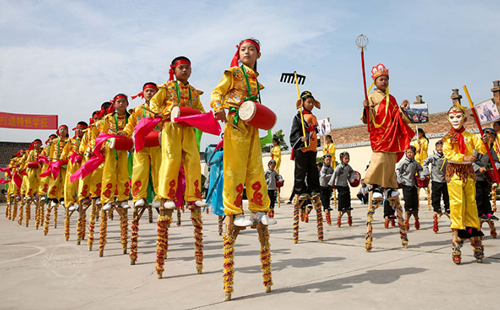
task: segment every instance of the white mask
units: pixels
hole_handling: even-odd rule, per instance
[[[462,127],[465,121],[465,115],[462,113],[455,110],[453,110],[449,112],[448,117],[450,124],[455,130],[460,130]]]

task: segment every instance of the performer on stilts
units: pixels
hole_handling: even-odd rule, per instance
[[[365,182],[371,185],[369,198],[367,229],[365,248],[370,252],[372,248],[372,223],[375,210],[386,199],[396,211],[400,229],[400,233],[403,247],[407,247],[408,242],[399,196],[397,179],[395,171],[395,165],[404,156],[404,151],[410,148],[410,142],[415,134],[408,125],[410,121],[406,113],[409,104],[408,100],[404,100],[399,107],[395,98],[389,94],[389,72],[382,63],[372,68],[372,77],[376,88],[374,92],[368,95],[368,99],[363,102],[364,108],[361,119],[364,123],[368,123],[372,152],[371,161],[365,176]]]
[[[290,136],[290,142],[295,156],[294,185],[294,191],[299,197],[294,209],[294,243],[298,243],[298,214],[301,208],[305,208],[305,218],[308,212],[307,203],[311,202],[317,214],[317,232],[319,241],[323,241],[323,221],[320,195],[319,172],[316,164],[317,148],[317,119],[312,113],[314,107],[320,109],[322,104],[313,97],[310,91],[304,91],[296,103],[296,109],[303,109],[294,116]],[[302,124],[301,113],[303,114],[304,121]],[[303,134],[305,129],[305,137]]]
[[[199,151],[197,144],[195,128],[181,125],[170,119],[172,110],[179,109],[182,113],[188,109],[193,109],[205,113],[199,97],[203,92],[196,89],[188,82],[192,71],[190,59],[181,55],[172,61],[169,72],[170,76],[168,82],[159,87],[158,91],[151,100],[151,110],[160,118],[172,121],[164,123],[162,129],[162,156],[160,168],[160,175],[157,195],[161,198],[160,211],[158,222],[157,263],[156,269],[158,278],[162,278],[164,267],[164,261],[167,255],[168,247],[168,230],[172,220],[172,213],[176,206],[176,192],[179,186],[178,180],[181,165],[184,169],[186,186],[184,198],[192,212],[191,219],[194,227],[195,241],[195,252],[196,264],[198,273],[202,273],[203,264],[202,225],[201,208],[206,207],[206,203],[202,201],[201,192],[201,169]]]
[[[45,221],[45,204],[47,200],[47,195],[50,178],[50,175],[43,177],[41,175],[43,172],[47,170],[49,164],[48,160],[44,161],[40,160],[41,163],[42,161],[42,166],[40,171],[40,178],[38,192],[37,204],[39,208],[39,217],[40,225],[44,225]],[[39,158],[40,159],[40,156],[48,157],[51,151],[51,146],[50,141],[57,138],[57,134],[51,134],[45,142],[46,145],[40,153]]]
[[[448,162],[446,172],[446,178],[450,200],[450,208],[451,228],[453,232],[452,243],[452,256],[453,262],[457,265],[461,263],[461,249],[466,239],[471,239],[471,244],[474,249],[474,256],[478,262],[482,262],[484,255],[484,248],[482,244],[481,237],[485,235],[480,231],[480,224],[476,202],[476,176],[472,164],[476,160],[477,156],[472,152],[475,151],[481,154],[486,154],[487,150],[485,144],[491,142],[486,133],[480,140],[476,135],[465,131],[464,124],[466,120],[465,111],[466,108],[456,105],[451,108],[448,112],[448,119],[452,129],[443,137],[443,153]]]
[[[161,199],[158,193],[159,176],[162,156],[158,135],[161,135],[161,123],[154,128],[150,135],[154,137],[159,144],[155,146],[147,146],[139,151],[135,148],[134,153],[132,179],[132,194],[134,205],[134,209],[131,233],[131,247],[130,252],[131,264],[134,265],[137,259],[137,251],[139,224],[140,219],[147,209],[151,214],[151,207],[159,209]],[[158,91],[157,83],[148,82],[143,85],[143,90],[137,95],[132,97],[132,99],[139,97],[143,98],[145,102],[134,109],[123,132],[128,137],[132,137],[135,129],[140,120],[144,118],[154,118],[155,114],[151,110],[150,101]],[[152,178],[152,186],[156,195],[151,205],[147,202],[149,179]]]
[[[268,216],[270,202],[267,193],[267,186],[264,174],[259,134],[258,128],[239,120],[239,108],[246,101],[253,101],[257,105],[261,104],[260,91],[264,87],[258,83],[257,62],[261,55],[259,41],[253,38],[241,41],[231,63],[231,68],[225,71],[222,79],[212,93],[211,100],[211,106],[216,113],[217,120],[225,122],[224,137],[224,159],[223,163],[224,177],[224,188],[223,192],[224,210],[226,217],[226,231],[223,238],[224,252],[224,288],[226,300],[230,300],[233,289],[234,263],[234,244],[239,231],[253,224],[257,228],[261,245],[261,267],[263,274],[263,283],[268,293],[272,289],[269,235],[267,228],[268,225],[276,224],[276,220]],[[244,216],[242,199],[245,186],[248,199],[248,208],[251,213],[251,220]],[[226,120],[225,108],[230,110]]]
[[[432,206],[434,211],[433,222],[433,230],[436,234],[439,230],[438,220],[443,216],[443,214],[449,218],[450,210],[450,206],[448,190],[445,176],[446,174],[446,167],[447,163],[444,157],[443,150],[443,140],[438,140],[435,145],[436,154],[433,155],[424,160],[423,167],[423,171],[422,175],[427,177],[430,175],[432,186],[431,190]],[[444,208],[444,213],[442,212],[441,205],[441,199],[443,200]],[[432,170],[429,169],[429,165],[432,165]]]
[[[38,228],[40,224],[40,220],[39,216],[40,214],[39,205],[36,200],[40,181],[41,166],[43,165],[39,161],[38,157],[42,151],[42,141],[39,139],[35,139],[32,143],[28,151],[26,159],[26,169],[28,177],[27,182],[27,187],[28,187],[26,195],[27,204],[26,205],[26,226],[28,227],[30,213],[30,207],[32,203],[35,203],[35,216],[36,228]]]

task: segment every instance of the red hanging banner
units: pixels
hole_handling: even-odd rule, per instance
[[[46,115],[24,114],[19,114],[0,112],[0,128],[26,129],[47,130],[54,130],[58,128],[58,115]]]

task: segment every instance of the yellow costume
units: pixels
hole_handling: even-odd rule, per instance
[[[417,151],[415,156],[415,160],[421,164],[422,165],[423,165],[423,161],[428,157],[428,147],[429,143],[427,139],[423,137],[421,138],[416,140],[413,144]]]
[[[27,151],[21,158],[19,161],[19,172],[22,179],[23,180],[21,188],[21,195],[24,196],[25,196],[28,191],[28,176],[26,171],[27,165]],[[25,172],[26,174],[26,175],[24,174]]]
[[[201,173],[200,158],[196,140],[195,131],[193,127],[182,126],[172,122],[165,122],[162,131],[162,155],[160,171],[160,176],[157,195],[163,199],[174,200],[177,187],[179,171],[182,163],[184,168],[186,180],[186,188],[184,198],[186,202],[193,202],[201,199]],[[203,92],[197,90],[190,85],[185,85],[179,81],[170,81],[159,87],[159,90],[151,100],[151,110],[156,113],[160,114],[165,118],[169,118],[172,108],[176,106],[185,107],[191,107],[205,113],[199,97]]]
[[[92,198],[101,197],[102,191],[102,184],[103,174],[104,162],[97,169],[93,171],[90,177],[90,191]],[[91,150],[93,150],[96,144],[96,140],[100,133],[103,125],[103,121],[99,120],[90,126],[89,132],[90,138],[89,144],[90,148],[86,150],[90,157]]]
[[[81,143],[81,139],[77,137],[72,137],[74,138],[69,138],[63,150],[61,158],[68,161],[66,176],[64,182],[64,195],[65,205],[67,208],[76,203],[76,198],[75,193],[79,187],[80,180],[75,180],[75,182],[70,182],[70,176],[74,173],[81,167],[81,163],[77,162],[73,164],[70,158],[73,153],[79,154],[79,148]]]
[[[114,202],[116,196],[118,201],[128,201],[129,197],[130,187],[127,165],[128,159],[128,152],[121,150],[113,150],[109,148],[109,145],[105,145],[103,154],[105,158],[102,174],[102,184],[103,184],[101,200],[103,204],[110,202]],[[102,125],[101,132],[116,135],[118,131],[123,131],[127,122],[128,115],[118,116],[116,112],[112,114],[108,115],[102,120]]]
[[[336,166],[336,160],[335,156],[336,150],[335,144],[333,142],[331,143],[325,143],[325,145],[323,148],[323,155],[329,154],[331,157],[332,158],[331,165],[335,170]]]
[[[40,182],[40,178],[41,168],[29,168],[27,163],[38,161],[38,156],[41,154],[42,150],[41,147],[39,150],[33,149],[28,153],[25,165],[25,169],[28,175],[27,178],[27,189],[26,196],[32,197],[37,194]]]
[[[11,180],[9,183],[8,194],[9,198],[12,195],[16,196],[20,196],[21,194],[21,189],[15,184],[13,176],[15,172],[20,173],[19,168],[19,164],[17,163],[21,160],[20,159],[19,157],[12,158],[9,164],[8,167],[12,168],[10,172],[11,172]]]
[[[52,174],[50,175],[49,184],[48,199],[64,199],[64,181],[66,177],[66,167],[61,166],[59,173],[54,181]],[[53,162],[59,160],[64,160],[62,153],[67,142],[69,138],[63,138],[59,137],[54,139],[49,142],[50,147],[49,160]]]
[[[38,192],[39,197],[40,196],[45,196],[47,193],[49,184],[50,176],[46,176],[44,177],[40,177]],[[41,153],[39,154],[46,157],[50,157],[49,156],[51,148],[50,140],[47,145],[47,146],[43,147]],[[48,164],[44,163],[43,164],[40,173],[44,172],[48,169]]]
[[[276,167],[275,169],[279,175],[279,170],[281,162],[281,149],[279,145],[275,145],[271,150],[271,159],[275,160],[276,162]]]
[[[475,186],[476,178],[471,162],[464,162],[464,156],[472,155],[474,150],[484,155],[487,151],[483,142],[474,134],[464,131],[462,134],[465,140],[466,150],[464,155],[460,153],[458,144],[449,133],[443,139],[443,152],[448,162],[446,169],[446,174],[450,203],[450,209],[451,229],[463,230],[467,227],[480,229],[480,225],[476,203],[476,190]]]
[[[91,144],[91,129],[90,127],[84,130],[84,134],[82,138],[79,146],[78,153],[82,155],[83,157],[80,167],[84,165],[89,158],[91,150],[90,146]],[[90,197],[90,186],[92,173],[83,179],[79,180],[78,184],[77,197],[77,201],[80,203],[82,200]]]
[[[159,175],[161,167],[161,161],[162,159],[161,146],[155,147],[144,147],[140,152],[134,151],[132,182],[132,190],[133,202],[143,199],[146,200],[150,172],[151,172],[154,190],[156,194],[155,200],[160,201],[160,196],[158,195]],[[154,118],[153,114],[145,110],[144,108],[150,109],[149,105],[147,102],[136,107],[129,118],[127,125],[125,127],[124,132],[128,137],[132,137],[135,128],[138,122],[143,118]],[[157,125],[154,131],[161,131],[161,125]]]
[[[245,131],[241,133],[226,122],[224,132],[224,160],[223,164],[224,180],[223,200],[225,215],[236,215],[242,213],[242,203],[243,191],[246,185],[246,194],[248,198],[250,212],[268,212],[270,203],[262,162],[262,156],[258,129],[239,120],[237,126]],[[225,71],[224,75],[217,87],[213,90],[211,98],[211,106],[215,112],[220,112],[225,108],[229,108],[228,122],[235,123],[235,118],[238,114],[239,107],[250,95],[254,101],[259,94],[259,90],[264,88],[257,81],[258,73],[244,65],[240,67],[233,67]],[[244,72],[246,73],[250,85],[246,84]]]

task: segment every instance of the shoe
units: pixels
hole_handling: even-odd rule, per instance
[[[304,194],[300,194],[299,199],[306,199],[310,198],[310,197],[308,193],[302,193]]]
[[[373,188],[373,199],[383,199],[383,195],[379,188],[375,188],[374,190]]]
[[[78,209],[78,206],[74,204],[72,205],[70,205],[68,209],[70,211],[74,211]]]
[[[469,239],[473,236],[470,233],[465,230],[458,230],[458,237],[461,239]]]
[[[45,202],[46,201],[46,197],[44,196],[41,197],[41,202]]]
[[[266,212],[255,212],[257,213],[253,213],[252,216],[254,223],[259,223],[259,222],[264,225],[273,225],[277,224],[277,220],[268,216]]]
[[[324,210],[326,211],[332,211],[334,210],[330,207],[329,207]]]
[[[64,200],[61,200],[60,203],[61,206],[64,207],[65,207]]]
[[[159,208],[161,205],[160,201],[156,200],[154,200],[152,204],[152,207],[157,208]]]
[[[91,204],[91,200],[88,198],[86,198],[82,200],[81,203],[86,206],[89,206]]]
[[[141,207],[145,206],[146,203],[144,198],[141,198],[141,199],[137,201],[134,203],[134,207]]]
[[[164,203],[164,205],[165,209],[172,210],[176,208],[175,203],[174,201],[170,200],[166,200]]]
[[[100,197],[97,197],[96,200],[96,205],[101,205],[102,204],[101,201]]]
[[[287,204],[292,204],[292,201],[288,201]]]
[[[479,217],[481,221],[488,221],[491,219],[486,215],[482,215]]]
[[[30,196],[29,196],[25,199],[29,202],[33,200],[34,199]]]
[[[320,196],[320,193],[318,192],[312,192],[311,195],[312,198],[316,198]]]
[[[400,195],[399,191],[395,190],[389,188],[384,191],[384,198],[387,199],[396,197]]]
[[[119,208],[128,209],[130,208],[130,204],[129,206],[128,201],[124,201],[120,203]]]
[[[201,200],[198,200],[194,202],[194,205],[198,207],[204,207],[208,206],[205,202]]]
[[[52,208],[57,206],[57,201],[56,200],[52,200],[50,205]]]
[[[492,215],[488,218],[493,221],[497,221],[500,219],[494,215]]]
[[[236,215],[233,222],[234,225],[240,227],[245,227],[250,226],[254,223],[253,222],[247,219],[244,215],[240,214],[241,215]]]
[[[110,202],[106,203],[103,207],[103,210],[106,211],[108,211],[112,209],[113,207],[112,203]]]

